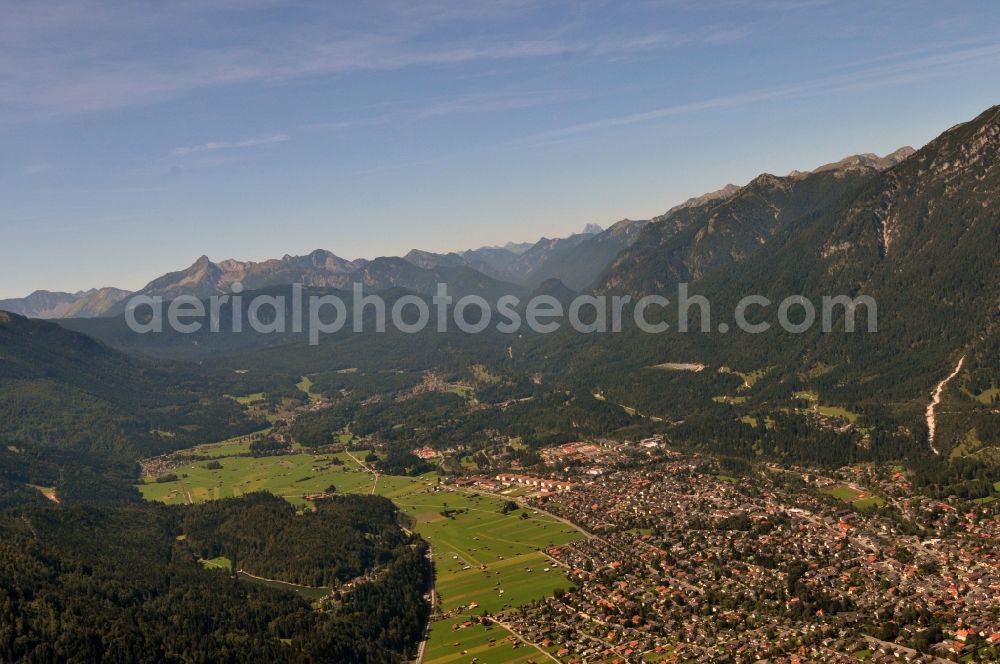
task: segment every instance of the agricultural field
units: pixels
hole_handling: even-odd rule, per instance
[[[509,633],[501,627],[493,625],[485,626],[478,624],[456,630],[451,629],[453,624],[461,624],[461,620],[453,618],[436,621],[432,624],[431,633],[425,649],[423,661],[427,664],[445,664],[449,662],[466,662],[476,657],[481,664],[526,663],[533,660],[540,661],[543,657],[535,647],[519,643],[516,648],[509,639]]]
[[[544,657],[535,647],[509,642],[507,631],[498,626],[487,629],[478,625],[453,632],[451,627],[485,611],[496,612],[552,595],[556,589],[571,587],[562,569],[546,556],[545,549],[583,538],[579,531],[551,517],[523,507],[503,513],[505,498],[456,490],[438,483],[436,472],[417,477],[376,476],[356,460],[366,453],[312,454],[304,449],[296,454],[268,457],[224,456],[245,453],[242,444],[231,442],[199,448],[201,459],[172,470],[178,480],[160,483],[149,477],[139,488],[147,499],[173,504],[208,501],[265,489],[295,504],[306,504],[305,496],[322,492],[332,484],[339,493],[372,493],[389,498],[408,516],[414,530],[433,546],[440,611],[455,613],[433,624],[424,661],[440,663],[477,657],[481,663],[538,660]],[[211,460],[222,468],[208,468]]]
[[[415,530],[433,546],[437,572],[437,586],[442,610],[446,611],[476,603],[477,607],[467,613],[495,612],[507,607],[515,607],[549,595],[557,588],[567,588],[569,584],[563,573],[544,553],[544,549],[580,539],[582,535],[575,529],[546,515],[524,508],[502,514],[503,501],[491,496],[457,491],[430,482],[429,475],[423,478],[426,483],[407,478],[380,476],[375,493],[389,498],[414,520]]]

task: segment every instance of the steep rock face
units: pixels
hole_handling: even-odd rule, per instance
[[[760,249],[780,230],[806,217],[821,212],[878,173],[875,169],[862,166],[843,170],[827,170],[805,176],[785,177],[762,174],[721,203],[713,201],[694,207],[685,207],[657,219],[643,229],[638,239],[612,262],[595,287],[600,292],[625,292],[638,296],[665,290],[677,283],[694,281],[727,264],[741,261]]]

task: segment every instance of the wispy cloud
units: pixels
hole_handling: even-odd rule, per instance
[[[923,57],[910,57],[903,61],[858,69],[848,73],[818,78],[792,84],[759,89],[677,104],[570,125],[536,134],[525,140],[524,144],[544,143],[573,135],[656,121],[683,115],[798,97],[831,94],[897,85],[944,76],[959,69],[992,61],[1000,56],[1000,45],[990,45],[929,54],[925,50]]]
[[[407,104],[400,104],[401,108],[351,119],[343,119],[311,124],[304,128],[331,132],[348,131],[370,126],[393,124],[405,124],[466,114],[483,114],[530,109],[581,100],[593,95],[580,90],[527,90],[473,93]]]
[[[684,32],[649,28],[618,33],[581,16],[587,12],[571,3],[558,13],[527,0],[504,0],[488,3],[427,2],[416,5],[394,1],[347,7],[339,3],[295,6],[275,18],[275,3],[259,0],[247,4],[218,0],[161,4],[154,8],[102,3],[94,0],[64,0],[43,6],[33,3],[5,7],[0,29],[0,114],[35,117],[118,108],[127,105],[162,101],[202,89],[251,83],[270,83],[353,72],[456,65],[469,62],[536,59],[573,55],[612,56],[673,47],[698,41],[709,46],[741,38],[746,29],[724,25]]]
[[[229,149],[253,147],[284,142],[288,141],[291,137],[286,134],[276,134],[270,136],[252,137],[236,141],[213,141],[191,146],[182,146],[173,149],[170,154],[176,157],[182,157],[188,155]]]

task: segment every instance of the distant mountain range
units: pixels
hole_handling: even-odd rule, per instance
[[[679,252],[688,251],[692,269],[678,271],[693,276],[700,270],[719,264],[779,229],[782,220],[761,208],[749,213],[749,224],[744,217],[753,204],[765,200],[768,186],[818,206],[823,202],[812,198],[821,182],[831,181],[830,195],[836,195],[870,173],[890,167],[914,152],[905,147],[883,158],[872,154],[855,155],[806,173],[796,171],[783,178],[763,174],[744,188],[733,185],[690,199],[652,220],[622,220],[605,229],[589,222],[582,232],[562,238],[542,238],[534,243],[516,243],[443,254],[414,249],[401,258],[345,259],[320,248],[304,256],[286,256],[259,262],[228,259],[216,263],[203,255],[187,268],[160,276],[135,293],[170,300],[184,294],[202,298],[229,292],[231,285],[239,281],[247,291],[297,283],[314,287],[343,289],[358,281],[371,290],[401,288],[428,295],[439,281],[463,285],[459,291],[486,294],[502,291],[518,293],[521,288],[533,289],[554,278],[574,292],[618,282],[612,261],[630,262],[633,254],[621,254],[639,240],[644,228],[653,220],[655,232],[645,236],[633,255],[660,250],[657,238],[665,229],[698,228],[700,216],[720,205],[731,203],[729,217],[721,210],[724,235],[732,234],[731,245],[717,255],[702,257],[701,238],[688,238],[686,249],[676,245],[683,240],[673,239],[671,247],[663,247],[679,265],[685,262]],[[0,300],[0,309],[29,317],[50,319],[116,316],[124,312],[125,299],[134,293],[114,287],[71,293],[37,291],[24,298]]]
[[[679,282],[711,301],[713,334],[646,334],[628,326],[621,334],[581,335],[568,330],[553,335],[416,336],[404,343],[364,335],[343,335],[314,349],[286,338],[243,335],[128,335],[121,318],[69,321],[63,325],[131,353],[175,359],[231,357],[232,366],[309,367],[355,366],[361,357],[399,364],[422,358],[422,368],[486,357],[511,374],[589,394],[672,423],[672,436],[711,441],[721,425],[729,427],[727,452],[754,456],[768,421],[806,412],[854,425],[836,433],[841,449],[829,459],[864,458],[876,447],[889,455],[929,454],[926,412],[931,393],[943,378],[957,372],[943,395],[936,421],[937,450],[1000,458],[1000,415],[995,404],[1000,383],[1000,216],[1000,106],[949,130],[916,152],[906,147],[884,157],[858,155],[805,172],[760,175],[744,186],[713,192],[649,220],[622,220],[608,228],[519,246],[493,247],[444,254],[415,250],[405,256],[347,262],[327,252],[254,263],[200,259],[188,269],[153,280],[142,292],[172,297],[185,292],[201,296],[226,291],[234,281],[278,292],[299,280],[316,289],[346,289],[353,281],[396,298],[408,291],[430,296],[437,282],[449,283],[453,294],[547,293],[564,302],[580,291],[675,297]],[[795,335],[776,326],[762,334],[724,333],[715,325],[732,322],[737,301],[749,294],[761,294],[775,304],[794,294],[818,304],[824,295],[871,296],[878,303],[877,334],[844,334],[842,311],[828,333],[816,326]],[[50,312],[66,303],[38,296],[36,306]],[[710,368],[697,373],[657,369],[669,364]]]
[[[0,310],[6,311],[29,317],[46,319],[80,317],[95,317],[107,314],[113,306],[131,294],[129,291],[109,287],[72,293],[39,290],[23,298],[0,300]]]

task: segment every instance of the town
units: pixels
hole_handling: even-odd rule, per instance
[[[1000,527],[995,504],[932,499],[912,494],[903,472],[849,466],[825,475],[799,467],[749,466],[731,475],[714,459],[670,451],[660,438],[634,443],[574,443],[540,451],[547,461],[590,461],[568,465],[546,477],[510,472],[458,480],[460,486],[509,496],[583,528],[588,538],[545,551],[566,570],[573,588],[524,607],[481,619],[501,623],[521,638],[550,650],[564,661],[905,661],[966,661],[972,656],[995,657],[1000,648]]]

